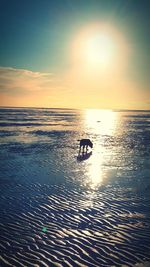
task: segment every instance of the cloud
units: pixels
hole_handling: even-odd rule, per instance
[[[45,87],[45,89],[50,88],[50,85],[53,85],[55,81],[54,78],[54,74],[52,73],[36,72],[24,69],[19,69],[8,67],[0,67],[0,78],[1,76],[0,83],[0,92],[5,93],[9,95],[13,95],[26,94],[35,91],[43,90]]]
[[[0,105],[4,106],[49,106],[49,102],[53,106],[61,105],[61,99],[66,98],[69,91],[70,90],[67,85],[63,77],[53,73],[43,72],[37,72],[25,69],[20,69],[8,67],[0,67]]]

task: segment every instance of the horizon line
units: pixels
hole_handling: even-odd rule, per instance
[[[85,110],[89,109],[104,110],[119,111],[121,112],[126,111],[130,112],[134,111],[143,112],[150,112],[150,109],[129,109],[123,108],[125,109],[119,108],[77,108],[61,107],[41,107],[27,106],[29,107],[25,106],[21,106],[23,107],[19,106],[15,107],[16,106],[0,106],[0,109],[57,109],[61,110],[59,109],[63,110],[61,109],[74,110]]]

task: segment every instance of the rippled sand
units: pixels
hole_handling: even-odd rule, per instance
[[[0,192],[1,197],[0,230],[0,266],[103,266],[150,266],[150,172],[149,165],[150,147],[148,142],[150,125],[150,113],[119,113],[119,117],[113,121],[114,114],[107,114],[108,126],[104,124],[99,113],[97,117],[93,117],[93,124],[89,113],[85,120],[84,114],[76,111],[42,110],[19,110],[1,110],[1,169]],[[87,135],[94,143],[93,152],[86,158],[79,158],[77,140]],[[113,127],[118,122],[117,132]]]

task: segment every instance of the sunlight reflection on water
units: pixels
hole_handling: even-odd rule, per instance
[[[86,110],[85,113],[85,126],[83,126],[87,129],[91,139],[94,143],[93,151],[92,155],[86,163],[85,168],[85,172],[86,180],[91,189],[96,189],[97,186],[101,186],[106,175],[105,164],[109,161],[111,157],[111,153],[108,154],[107,149],[104,145],[106,144],[102,142],[103,135],[104,136],[110,136],[115,135],[115,134],[117,127],[118,117],[117,113],[109,110]]]
[[[117,113],[110,110],[95,110],[97,109],[91,110],[89,109],[85,111],[85,127],[86,127],[94,134],[108,135],[112,135],[115,133],[117,120]]]

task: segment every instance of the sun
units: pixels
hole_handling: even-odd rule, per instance
[[[99,24],[90,25],[80,31],[75,37],[73,41],[72,49],[72,53],[73,65],[80,69],[86,69],[91,70],[89,69],[98,70],[103,69],[107,70],[111,69],[111,70],[117,66],[122,66],[126,59],[127,50],[126,43],[122,34],[117,29],[111,25],[101,23],[97,23]]]
[[[116,51],[115,41],[114,41],[112,36],[110,36],[106,33],[100,32],[101,33],[94,34],[91,36],[86,40],[85,48],[85,56],[87,60],[88,64],[93,65],[98,65],[102,67],[105,67],[111,65],[113,62],[115,57]]]

